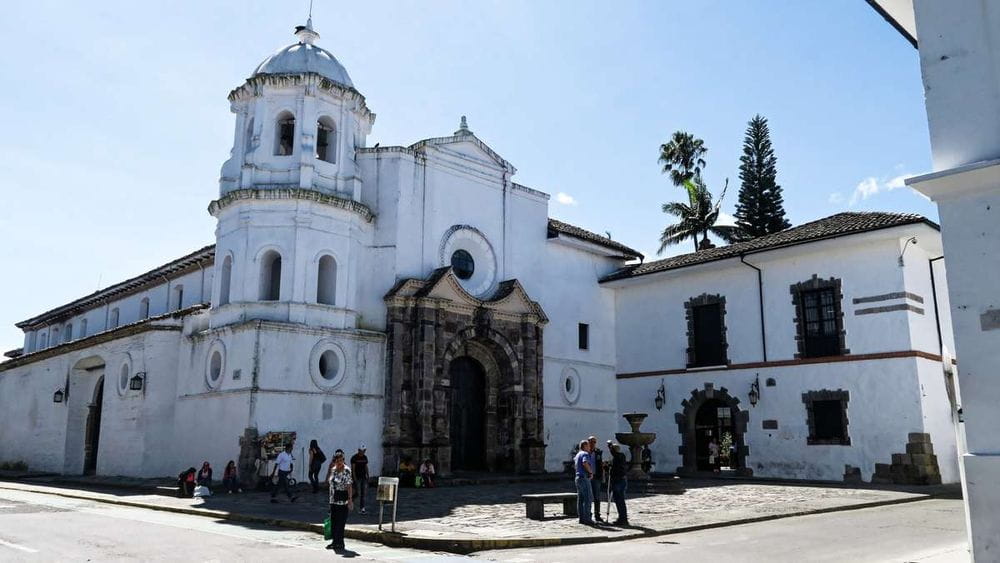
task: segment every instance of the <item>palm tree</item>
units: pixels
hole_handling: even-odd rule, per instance
[[[708,152],[703,141],[686,132],[675,130],[669,142],[661,144],[658,162],[663,165],[662,173],[670,175],[672,182],[677,186],[683,186],[686,181],[699,177],[702,169],[707,165],[703,157]]]
[[[728,178],[722,193],[714,204],[712,195],[699,176],[692,180],[686,180],[684,184],[690,200],[686,203],[678,202],[665,203],[662,207],[663,212],[681,219],[678,223],[666,227],[661,234],[658,254],[662,254],[667,247],[681,242],[689,238],[693,239],[696,252],[701,249],[710,247],[708,236],[709,232],[728,243],[735,242],[739,233],[737,226],[716,225],[719,218],[721,204],[728,186]]]

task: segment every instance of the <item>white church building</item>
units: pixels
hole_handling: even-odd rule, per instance
[[[750,241],[651,262],[624,244],[548,217],[548,195],[512,181],[517,169],[479,139],[464,121],[455,133],[402,146],[366,147],[375,117],[335,56],[314,44],[319,37],[310,24],[296,29],[297,42],[269,56],[228,96],[236,119],[232,155],[222,166],[219,195],[207,208],[217,222],[214,243],[155,269],[20,322],[25,344],[0,365],[0,461],[24,461],[33,469],[72,474],[168,476],[206,459],[218,465],[237,458],[248,476],[263,435],[295,431],[297,456],[312,438],[328,451],[367,444],[373,468],[392,475],[401,459],[432,458],[444,475],[458,471],[561,472],[574,444],[591,433],[603,438],[628,430],[621,413],[649,412],[642,431],[655,432],[654,471],[690,473],[711,470],[707,443],[732,438],[731,467],[742,474],[779,478],[927,483],[958,481],[951,327],[939,228],[921,216],[891,213],[843,213]]]

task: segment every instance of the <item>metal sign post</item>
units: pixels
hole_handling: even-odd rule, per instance
[[[380,505],[378,530],[382,531],[384,505],[388,502],[392,502],[392,518],[391,531],[395,533],[396,515],[396,511],[398,496],[399,478],[393,477],[379,477],[377,491],[377,499]]]

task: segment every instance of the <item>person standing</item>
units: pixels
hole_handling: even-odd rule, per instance
[[[612,498],[616,507],[618,516],[613,524],[619,526],[629,526],[625,496],[627,489],[627,472],[628,466],[625,454],[620,451],[620,447],[609,440],[607,443],[612,459],[609,474],[611,488]]]
[[[308,478],[312,486],[314,495],[319,489],[319,474],[323,464],[326,460],[326,457],[322,450],[319,446],[317,440],[313,439],[310,443],[309,450],[309,469]]]
[[[272,489],[270,502],[278,504],[277,495],[280,489],[288,496],[290,502],[294,502],[297,497],[289,490],[288,481],[288,475],[292,472],[293,466],[293,458],[291,453],[294,445],[290,443],[285,446],[285,450],[276,457],[274,470],[272,470],[271,479],[277,472],[278,480],[277,485]]]
[[[359,447],[357,453],[352,456],[350,460],[350,467],[353,475],[354,483],[354,490],[359,499],[360,513],[366,515],[366,491],[368,484],[369,477],[368,464],[368,459],[366,455],[366,445],[362,443]]]
[[[434,480],[435,472],[435,467],[431,459],[427,458],[419,468],[419,471],[421,478],[423,488],[435,488]]]
[[[582,440],[579,445],[580,449],[574,458],[575,476],[575,481],[578,497],[577,503],[579,522],[589,526],[595,525],[591,515],[592,502],[592,493],[591,482],[593,474],[589,452],[590,448],[590,444],[588,440]]]
[[[350,511],[353,510],[353,486],[354,480],[351,469],[345,465],[343,452],[338,450],[329,466],[326,478],[329,488],[329,497],[332,539],[327,548],[340,551],[345,549],[344,536],[345,525]]]
[[[712,437],[708,445],[708,449],[709,455],[708,462],[709,466],[715,473],[719,473],[719,446]]]
[[[604,477],[603,458],[603,451],[597,447],[597,438],[591,435],[588,439],[590,447],[591,466],[593,470],[593,478],[591,481],[594,511],[594,519],[598,522],[603,522],[603,518],[600,516],[601,492]]]

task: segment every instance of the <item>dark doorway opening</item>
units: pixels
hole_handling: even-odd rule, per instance
[[[451,388],[450,409],[450,428],[451,466],[452,470],[486,470],[486,429],[485,424],[486,410],[485,373],[483,367],[475,360],[466,355],[452,360],[449,370],[449,376]]]
[[[737,438],[733,421],[734,412],[732,408],[724,402],[716,399],[711,399],[702,404],[696,413],[695,428],[696,466],[698,470],[712,470],[724,465],[735,469],[737,464],[736,456],[724,448],[725,436],[729,434],[729,441],[734,447],[738,447]],[[711,453],[709,445],[713,440],[718,447],[719,455],[714,459],[710,459]]]
[[[96,473],[98,452],[100,439],[100,431],[103,402],[103,398],[104,378],[102,377],[97,381],[93,402],[89,407],[89,412],[87,417],[86,430],[84,460],[84,475],[92,475]]]

